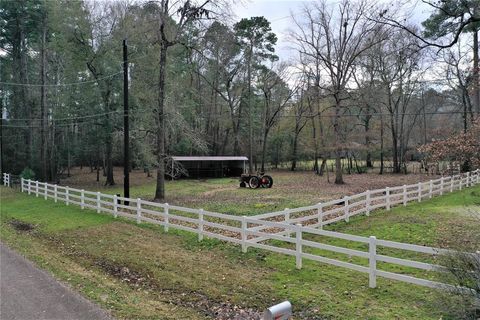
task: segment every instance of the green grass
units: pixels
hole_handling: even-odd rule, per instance
[[[196,235],[174,230],[166,234],[157,226],[130,222],[78,208],[1,188],[0,239],[64,281],[87,297],[95,301],[119,318],[161,319],[209,319],[208,312],[223,303],[259,310],[284,299],[292,301],[297,318],[374,319],[437,319],[443,316],[435,301],[439,297],[435,290],[380,278],[376,289],[368,289],[368,276],[359,272],[305,260],[302,270],[295,270],[295,258],[250,248],[246,254],[240,253],[240,247],[214,240],[197,241]],[[449,245],[450,236],[463,237],[480,226],[477,219],[466,213],[468,208],[480,209],[480,186],[396,209],[389,211],[377,211],[369,217],[361,216],[351,218],[349,223],[340,223],[327,227],[331,230],[410,243],[430,245]],[[35,229],[29,232],[16,231],[10,224],[12,218],[36,225]],[[362,244],[311,236],[328,243],[365,250]],[[431,277],[429,273],[396,267],[381,266],[399,272],[411,272],[415,275]],[[364,261],[321,251],[326,255],[360,263]],[[392,251],[396,256],[409,257],[409,253]],[[480,239],[467,239],[480,245]],[[122,274],[122,268],[128,268],[128,274]],[[193,193],[201,187],[194,184]],[[220,179],[217,183],[222,184],[225,179]]]

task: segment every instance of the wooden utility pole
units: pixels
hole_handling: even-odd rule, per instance
[[[129,184],[129,166],[130,168],[129,159],[129,117],[128,94],[128,66],[127,47],[127,43],[125,38],[123,41],[123,60],[124,82],[124,197],[128,199],[130,195]]]

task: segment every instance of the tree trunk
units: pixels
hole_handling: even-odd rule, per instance
[[[365,144],[367,149],[366,160],[366,167],[369,168],[373,168],[371,157],[370,142],[370,121],[371,117],[370,113],[371,109],[369,105],[367,103],[367,115],[365,119]]]
[[[473,69],[474,87],[473,85],[474,93],[474,98],[476,110],[477,113],[480,114],[480,88],[479,67],[479,57],[478,36],[478,30],[476,30],[473,34],[474,37],[473,42]]]
[[[41,141],[40,155],[41,161],[41,177],[44,181],[48,181],[47,164],[47,125],[48,117],[47,119],[46,98],[46,57],[46,36],[47,32],[46,17],[44,13],[42,23],[41,48],[40,52],[41,60],[41,89],[40,103],[41,117],[41,131],[40,135]]]
[[[335,184],[344,184],[343,177],[342,167],[341,160],[341,156],[340,133],[340,125],[339,121],[340,117],[340,102],[336,96],[335,98],[336,102],[335,109],[334,126],[333,124],[334,129],[335,155]]]
[[[380,150],[380,169],[379,174],[383,174],[384,172],[384,127],[383,116],[380,117],[381,122],[380,131],[380,145],[381,143]]]
[[[291,171],[295,171],[297,162],[298,143],[298,140],[299,132],[296,130],[294,137],[293,144],[292,152],[292,156]]]
[[[262,152],[261,167],[261,171],[264,172],[265,172],[265,166],[266,150],[268,134],[269,133],[269,129],[265,129],[264,132],[264,134],[262,146]]]
[[[157,179],[155,195],[155,200],[160,201],[165,199],[165,116],[164,112],[165,90],[165,76],[167,60],[167,53],[168,47],[164,40],[163,42],[162,40],[160,49],[159,72],[158,95],[157,102],[158,106],[157,115],[157,160],[158,164],[157,173]]]

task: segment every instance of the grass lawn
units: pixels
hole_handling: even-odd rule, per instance
[[[137,224],[79,208],[37,198],[1,187],[0,232],[0,240],[25,255],[85,296],[95,301],[118,318],[155,319],[231,319],[238,314],[243,314],[245,319],[256,318],[265,307],[286,299],[293,303],[296,319],[438,319],[443,316],[435,301],[439,297],[437,292],[423,287],[379,278],[377,289],[368,289],[368,275],[354,271],[306,260],[302,270],[296,270],[294,258],[250,248],[247,254],[242,254],[239,247],[209,239],[198,244],[196,235],[178,231],[163,232],[159,227],[146,224]],[[331,230],[411,243],[448,247],[453,236],[462,237],[480,228],[480,218],[473,212],[480,212],[480,186],[423,202],[396,208],[389,212],[379,211],[368,217],[354,217],[347,223],[340,223],[327,227]],[[33,224],[33,231],[19,231],[11,224],[15,220]],[[465,236],[465,240],[480,248],[480,233],[478,238]],[[184,185],[179,192],[188,193]],[[296,204],[286,203],[291,208]]]

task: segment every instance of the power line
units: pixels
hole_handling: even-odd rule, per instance
[[[0,82],[0,84],[12,86],[18,86],[39,87],[59,87],[68,86],[81,85],[85,84],[94,83],[100,80],[102,80],[110,78],[120,74],[124,72],[122,71],[120,72],[119,72],[102,77],[101,77],[97,79],[84,81],[68,83],[60,84],[47,84],[43,85],[39,84],[28,84],[20,83],[4,82]]]
[[[73,117],[54,119],[50,119],[47,121],[62,121],[73,120],[90,118],[94,117],[98,117],[111,114],[118,114],[122,111],[111,111],[111,112],[92,114],[83,116]],[[3,120],[10,121],[40,121],[43,119],[35,118],[8,118],[10,119],[5,119]]]

